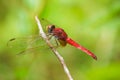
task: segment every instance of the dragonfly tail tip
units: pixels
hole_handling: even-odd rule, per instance
[[[95,56],[93,56],[93,59],[97,60],[97,57]]]

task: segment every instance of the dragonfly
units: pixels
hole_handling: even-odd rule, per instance
[[[53,36],[58,47],[58,43],[59,44],[64,47],[68,44],[82,51],[93,58],[93,59],[97,60],[97,56],[92,52],[86,48],[79,44],[71,38],[67,36],[69,35],[64,31],[64,29],[57,27],[55,26],[57,25],[49,24],[45,26],[46,28],[46,34],[50,40]],[[14,38],[13,38],[8,41],[10,42],[15,40],[15,38]],[[26,51],[22,51],[21,53],[25,52]],[[29,48],[32,49],[34,48]],[[43,18],[42,20],[44,20]]]

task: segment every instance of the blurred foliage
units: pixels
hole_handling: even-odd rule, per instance
[[[52,23],[64,29],[69,35],[72,38],[89,49],[97,55],[98,59],[98,61],[94,61],[92,58],[85,54],[81,51],[75,48],[68,45],[66,47],[62,48],[58,48],[58,50],[64,58],[67,65],[72,75],[75,80],[120,80],[120,45],[120,36],[119,38],[120,32],[120,0],[0,0],[0,56],[0,80],[62,80],[68,80],[59,62],[53,53],[48,49],[48,52],[46,49],[42,51],[29,54],[28,53],[23,55],[16,56],[17,50],[19,46],[12,49],[6,46],[8,40],[15,37],[23,37],[36,34],[38,33],[37,25],[35,20],[34,18],[36,14],[40,17],[38,18],[44,18],[48,20]]]

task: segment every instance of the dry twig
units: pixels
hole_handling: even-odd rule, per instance
[[[56,56],[60,62],[64,70],[64,71],[69,79],[69,80],[73,80],[73,79],[65,63],[63,58],[54,47],[50,42],[48,39],[48,38],[44,32],[42,28],[42,26],[37,16],[35,16],[35,19],[37,23],[39,30],[40,37],[41,35],[42,37],[46,42],[47,44],[51,49],[52,51]]]

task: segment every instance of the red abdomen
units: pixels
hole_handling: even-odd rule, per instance
[[[73,40],[71,38],[67,38],[66,41],[67,43],[81,50],[89,55],[96,60],[97,60],[97,57],[90,51],[79,44],[77,43]]]

